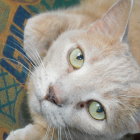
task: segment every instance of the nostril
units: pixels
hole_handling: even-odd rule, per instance
[[[47,100],[54,104],[55,104],[59,106],[60,106],[59,103],[59,102],[55,94],[54,88],[51,86],[50,85],[48,92],[48,93],[45,98],[45,100]]]

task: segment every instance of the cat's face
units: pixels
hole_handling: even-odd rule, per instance
[[[50,126],[57,128],[66,127],[75,128],[80,131],[92,135],[112,137],[120,137],[125,134],[139,132],[138,128],[136,115],[140,106],[139,100],[138,95],[139,97],[138,87],[136,83],[138,79],[138,68],[129,52],[128,45],[124,39],[124,33],[126,29],[126,22],[120,23],[123,27],[115,26],[119,29],[114,30],[114,26],[104,28],[107,22],[107,18],[105,22],[102,19],[96,22],[87,30],[80,29],[68,31],[59,36],[55,42],[52,45],[43,59],[43,64],[41,63],[34,71],[29,81],[29,94],[31,94],[31,99],[29,102],[31,108],[43,116]],[[122,18],[128,18],[129,12],[126,10],[127,16]],[[111,11],[113,15],[113,11],[116,7],[109,11]],[[130,7],[130,3],[126,5]],[[106,17],[110,14],[109,13],[105,16]]]

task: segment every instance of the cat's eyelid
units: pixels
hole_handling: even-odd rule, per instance
[[[74,48],[79,45],[76,43],[72,43],[67,47],[70,48]]]

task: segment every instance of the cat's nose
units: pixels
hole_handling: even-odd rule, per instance
[[[45,98],[45,99],[58,106],[61,107],[61,106],[57,97],[56,96],[55,91],[53,86],[50,86],[48,92],[48,93]]]

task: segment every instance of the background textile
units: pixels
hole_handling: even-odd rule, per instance
[[[26,89],[24,85],[27,80],[28,71],[27,70],[24,66],[25,66],[30,69],[30,65],[23,50],[23,32],[25,24],[27,19],[33,15],[47,10],[55,9],[61,7],[66,7],[74,4],[79,2],[79,0],[0,0],[0,140],[4,140],[8,134],[10,130],[15,129],[21,127],[26,123],[25,117],[29,115],[22,113],[23,111],[26,112],[27,107],[24,105],[22,105],[24,101],[25,97]]]
[[[45,11],[53,9],[61,8],[62,7],[66,7],[79,3],[80,0],[0,0],[0,140],[4,140],[7,136],[10,131],[14,129],[23,127],[29,120],[29,116],[27,112],[27,105],[25,104],[26,98],[26,88],[25,84],[29,73],[27,69],[25,68],[31,69],[31,67],[26,55],[23,50],[23,32],[27,19],[35,14]],[[140,61],[139,48],[135,48],[133,49],[137,57],[136,58]],[[140,140],[140,136],[137,135],[135,139]]]

